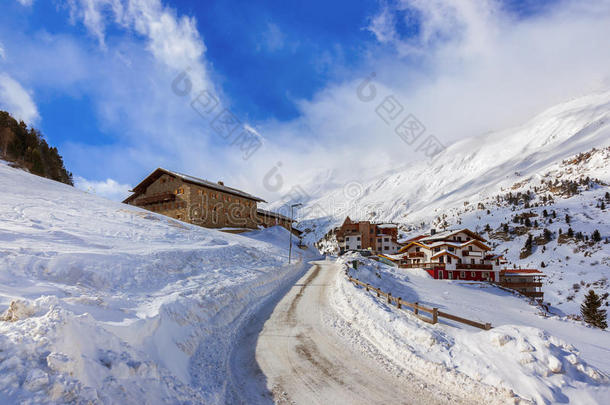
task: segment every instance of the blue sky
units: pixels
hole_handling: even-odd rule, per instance
[[[292,185],[324,180],[349,181],[418,158],[412,150],[389,132],[370,107],[355,98],[355,89],[365,76],[375,71],[379,94],[393,94],[447,145],[463,137],[515,124],[557,101],[606,88],[608,73],[596,41],[606,34],[608,2],[535,1],[531,0],[463,2],[453,0],[293,2],[282,1],[92,0],[5,0],[0,15],[0,106],[41,129],[65,157],[66,164],[78,178],[79,186],[116,199],[158,165],[215,180],[220,179],[274,200]],[[262,136],[265,146],[251,159],[244,159],[238,147],[210,130],[210,123],[189,106],[194,94],[206,88],[244,124]],[[172,80],[187,67],[196,89],[185,98],[171,92]],[[282,163],[282,190],[270,190],[263,180],[276,163]],[[467,118],[474,110],[483,114],[476,122]],[[514,101],[527,92],[527,100]]]

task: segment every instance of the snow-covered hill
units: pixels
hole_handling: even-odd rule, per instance
[[[610,332],[591,327],[581,322],[557,316],[549,316],[538,307],[506,291],[488,284],[432,279],[425,271],[417,269],[398,269],[350,253],[339,258],[340,263],[359,261],[357,269],[349,268],[349,273],[354,277],[410,302],[417,302],[428,307],[437,307],[442,311],[493,325],[493,329],[485,331],[441,318],[438,324],[430,325],[418,319],[409,311],[400,310],[351,283],[342,274],[333,284],[333,304],[346,321],[332,323],[344,336],[358,336],[354,331],[365,337],[380,351],[404,368],[429,381],[441,381],[448,385],[454,385],[466,392],[477,384],[472,381],[489,385],[489,390],[510,390],[523,399],[538,404],[563,403],[586,404],[605,404],[610,393],[610,349],[608,345]],[[351,344],[364,345],[357,339],[351,339]],[[506,399],[503,403],[522,403]],[[486,403],[497,403],[489,398]]]
[[[279,227],[240,236],[196,227],[136,208],[102,199],[65,185],[35,176],[0,163],[0,315],[0,403],[224,403],[229,354],[239,341],[240,325],[268,298],[302,273],[302,266],[287,266],[288,233]]]

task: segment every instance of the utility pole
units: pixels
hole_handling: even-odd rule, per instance
[[[291,210],[290,217],[290,230],[289,249],[289,264],[291,263],[291,259],[292,241],[292,233],[293,213],[293,209],[296,207],[302,206],[302,203],[295,203],[297,204],[293,204],[290,206]]]

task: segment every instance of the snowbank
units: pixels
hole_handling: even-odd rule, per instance
[[[386,355],[411,371],[436,381],[442,381],[454,389],[481,390],[480,383],[484,384],[494,396],[489,400],[494,402],[511,390],[521,399],[539,403],[604,403],[610,395],[610,381],[607,376],[610,369],[609,336],[608,332],[586,327],[580,323],[541,316],[538,309],[512,294],[487,285],[463,285],[457,282],[441,281],[415,275],[405,269],[398,269],[354,255],[346,255],[338,260],[343,263],[356,259],[362,261],[357,270],[349,269],[353,276],[409,301],[416,301],[466,318],[492,323],[494,327],[489,332],[442,320],[439,324],[430,325],[403,311],[388,307],[384,302],[350,283],[343,276],[338,278],[334,287],[334,304],[338,312]],[[485,399],[485,392],[473,393]]]
[[[193,226],[129,206],[112,202],[0,164],[0,188],[4,191],[0,201],[0,313],[4,314],[0,324],[0,403],[78,402],[127,403],[224,403],[227,362],[241,324],[281,286],[289,282],[304,271],[303,261],[288,267],[288,232],[282,229],[256,231],[246,236],[229,234]],[[292,254],[298,260],[303,251],[295,247]]]

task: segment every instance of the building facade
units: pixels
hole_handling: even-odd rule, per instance
[[[486,244],[486,240],[479,235],[467,229],[461,229],[438,233],[433,230],[428,235],[421,235],[407,242],[391,259],[401,267],[408,268],[421,268],[425,270],[435,279],[483,281],[497,282],[500,278],[500,269],[505,262],[502,256],[493,254],[490,247]]]
[[[499,286],[512,289],[520,293],[525,296],[541,300],[543,299],[542,284],[542,277],[546,277],[543,273],[536,269],[505,269],[500,272]]]
[[[354,222],[348,216],[344,221],[342,225],[334,230],[339,248],[339,253],[342,254],[351,250],[369,250],[375,253],[381,253],[392,254],[397,252],[400,247],[397,241],[398,233],[398,228],[396,224],[376,224],[369,221],[364,221]]]
[[[148,176],[132,190],[133,194],[122,202],[171,217],[182,221],[209,228],[257,229],[258,224],[257,203],[265,200],[242,191],[226,186],[220,181],[216,183],[164,169],[158,168]]]

